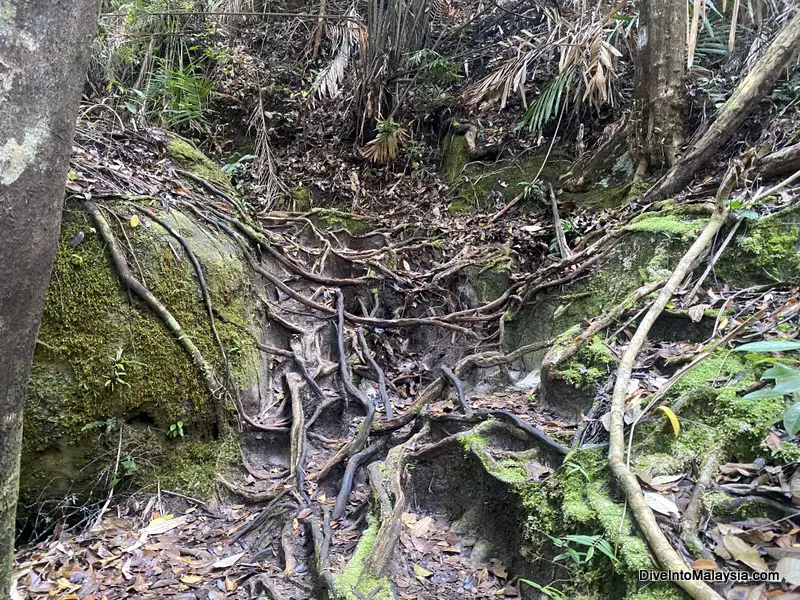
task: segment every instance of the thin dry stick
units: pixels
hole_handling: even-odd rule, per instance
[[[553,216],[556,238],[560,253],[562,259],[568,259],[573,255],[567,244],[565,233],[562,226],[555,194],[551,185],[548,185],[549,193]]]
[[[717,194],[714,211],[707,225],[680,261],[662,290],[640,323],[620,362],[611,402],[610,439],[608,459],[610,467],[624,492],[634,516],[661,568],[665,570],[687,572],[688,568],[682,558],[672,546],[657,522],[652,510],[645,501],[642,489],[636,477],[625,463],[625,445],[624,422],[625,402],[635,360],[646,340],[648,332],[671,298],[677,288],[685,278],[694,262],[707,248],[723,224],[728,214],[727,199],[734,185],[739,168],[735,165],[728,170]],[[700,581],[685,580],[677,584],[696,600],[722,600],[721,596],[705,583]]]

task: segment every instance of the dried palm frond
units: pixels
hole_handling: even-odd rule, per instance
[[[248,133],[254,132],[255,142],[254,153],[256,157],[254,161],[256,182],[262,187],[260,195],[262,202],[261,210],[271,210],[280,195],[289,196],[290,190],[279,176],[276,164],[269,142],[269,130],[265,114],[262,94],[259,92],[258,104],[253,113],[248,123]]]
[[[366,147],[363,152],[363,156],[371,162],[378,164],[385,164],[394,159],[397,155],[399,150],[405,146],[410,137],[407,131],[391,118],[384,121],[379,122],[376,128],[377,134],[375,138],[367,143]]]
[[[615,103],[615,62],[622,54],[611,41],[617,34],[627,34],[626,26],[607,15],[594,14],[584,15],[576,22],[571,22],[552,9],[544,8],[543,13],[546,17],[545,30],[523,31],[502,43],[505,47],[513,49],[516,53],[483,79],[465,90],[462,97],[468,105],[490,104],[498,101],[503,109],[512,93],[519,93],[527,110],[520,126],[536,130],[560,113],[564,102],[585,103],[592,107]],[[535,101],[528,107],[526,98],[526,83],[537,75],[552,73],[554,59],[558,57],[557,70],[550,81],[540,90]]]
[[[327,36],[332,39],[334,48],[334,56],[329,65],[322,70],[315,81],[313,87],[314,92],[323,98],[333,98],[339,93],[341,84],[345,77],[347,68],[351,62],[351,58],[357,54],[365,45],[366,41],[363,29],[355,20],[350,19],[326,25]],[[354,6],[348,10],[347,15],[355,17],[357,15]]]
[[[543,7],[542,12],[547,24],[535,31],[524,29],[514,36],[500,43],[501,47],[513,50],[516,55],[504,61],[487,76],[465,89],[462,96],[466,104],[472,106],[483,104],[492,104],[499,101],[501,109],[505,107],[512,93],[520,93],[523,102],[526,106],[525,87],[528,79],[534,79],[539,70],[547,67],[553,59],[559,38],[563,37],[564,29],[568,27],[568,23],[555,8]]]

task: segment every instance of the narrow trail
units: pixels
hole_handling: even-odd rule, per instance
[[[89,569],[105,576],[122,562],[128,592],[121,592],[116,581],[76,578],[68,587],[81,598],[124,597],[159,570],[177,575],[159,582],[164,594],[189,586],[181,598],[217,598],[217,591],[248,599],[264,591],[276,598],[315,598],[337,585],[332,574],[342,574],[353,588],[373,579],[373,597],[469,594],[486,598],[502,592],[508,582],[505,565],[477,537],[475,522],[485,518],[463,479],[453,477],[451,455],[476,461],[462,476],[482,465],[500,464],[508,456],[528,456],[526,481],[538,481],[557,468],[567,449],[543,431],[564,435],[575,427],[534,410],[528,393],[511,387],[507,397],[472,395],[486,368],[510,382],[525,376],[513,365],[524,353],[546,348],[545,342],[502,353],[504,319],[534,292],[567,281],[600,251],[602,238],[536,274],[520,276],[498,299],[482,305],[455,286],[459,272],[486,257],[450,242],[442,246],[430,232],[402,222],[361,234],[321,227],[317,213],[248,215],[236,199],[206,179],[169,165],[159,173],[128,173],[106,168],[91,151],[77,157],[75,167],[92,174],[92,201],[82,200],[126,287],[147,304],[178,337],[218,403],[219,427],[225,427],[225,405],[237,409],[243,471],[236,478],[219,474],[218,484],[245,504],[213,507],[166,495],[158,497],[158,513],[191,508],[184,516],[135,529],[153,505],[125,524],[100,515],[93,531],[133,539],[116,558],[84,553]],[[169,227],[171,211],[180,211],[201,227],[228,240],[250,268],[257,301],[255,343],[271,365],[257,390],[240,390],[231,377],[227,350],[215,333],[221,357],[206,357],[186,339],[177,320],[134,274],[137,257],[121,225],[133,209],[145,225],[158,224],[179,243],[195,267],[197,283],[212,328],[217,315],[200,264],[177,227]],[[82,138],[87,147],[130,160],[132,153],[89,135]],[[131,141],[157,154],[159,142],[137,133]],[[26,589],[32,598],[51,586],[35,582]],[[432,560],[442,567],[435,576],[421,565]],[[375,537],[372,547],[356,550],[360,538]],[[504,484],[482,468],[489,487]],[[371,511],[370,498],[379,498],[378,518]],[[68,568],[82,565],[77,551]],[[176,569],[175,560],[189,565],[190,570]],[[72,191],[81,190],[82,180],[76,177]],[[342,220],[361,217],[339,213]],[[225,556],[238,557],[228,565]]]
[[[520,273],[504,248],[490,242],[509,226],[482,214],[460,221],[428,223],[411,215],[393,219],[331,211],[250,213],[229,189],[187,170],[166,153],[164,132],[119,133],[113,140],[85,130],[79,134],[67,208],[86,213],[129,302],[155,314],[206,385],[217,434],[238,437],[242,464],[217,476],[217,496],[208,503],[160,488],[155,495],[112,498],[79,527],[22,551],[15,574],[17,598],[105,599],[170,597],[182,600],[343,598],[360,600],[515,597],[521,595],[519,575],[534,559],[521,555],[527,516],[514,520],[526,493],[562,468],[568,448],[599,449],[602,468],[608,435],[602,419],[611,404],[612,367],[646,300],[666,284],[662,273],[603,307],[603,313],[558,338],[518,345],[506,343],[506,324],[524,311],[536,311],[543,295],[588,277],[626,243],[627,224],[649,207],[626,207],[557,255],[530,242],[523,262],[537,266]],[[664,345],[653,344],[634,366],[645,371],[628,392],[633,399],[670,388],[667,376],[689,360],[688,370],[739,335],[762,335],[798,315],[795,291],[776,291],[780,283],[739,290],[721,289],[700,312],[719,310],[707,335],[690,345],[686,330]],[[224,342],[216,327],[225,321],[203,273],[208,271],[178,225],[177,217],[227,248],[247,272],[251,322],[244,332],[257,350],[260,366],[255,384],[241,385],[231,368],[231,355],[240,349]],[[197,301],[213,340],[211,353],[195,344],[164,299],[154,296],[126,227],[134,221],[139,242],[160,235],[191,264]],[[567,362],[598,339],[607,367],[574,418],[565,417],[570,391],[552,385],[544,398],[545,383]],[[507,285],[484,303],[469,286],[464,270],[499,263],[506,267]],[[557,581],[564,567],[545,556],[536,566],[543,581]],[[540,386],[521,359],[534,353],[544,353]],[[720,369],[701,384],[724,385],[735,376]],[[650,485],[659,498],[692,473],[670,474],[668,491]],[[555,236],[554,213],[538,213],[542,228]],[[626,418],[641,419],[648,414],[629,406]],[[661,520],[659,526],[672,531],[677,525]],[[617,331],[605,338],[596,337],[611,327]],[[623,516],[610,529],[620,533]],[[749,427],[746,415],[735,427]]]

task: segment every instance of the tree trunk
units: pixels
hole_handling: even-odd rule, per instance
[[[81,88],[88,62],[90,37],[96,21],[98,0],[3,0],[0,4],[0,283],[0,455],[0,598],[8,598],[14,548],[14,530],[19,478],[19,459],[22,436],[22,413],[27,393],[28,380],[44,299],[58,240],[64,188]]]
[[[767,155],[762,158],[757,160],[756,166],[763,180],[768,180],[777,178],[794,172],[800,169],[800,142]]]
[[[637,177],[642,177],[649,171],[658,171],[674,165],[678,150],[683,140],[683,118],[685,63],[686,4],[684,0],[646,0],[640,5],[633,107],[631,125],[630,152],[637,169]]]
[[[785,25],[764,54],[719,110],[715,120],[706,132],[698,139],[660,183],[645,196],[645,201],[653,201],[664,198],[678,191],[692,179],[699,168],[710,160],[730,139],[767,93],[771,91],[776,81],[790,65],[800,51],[800,12],[797,12]]]

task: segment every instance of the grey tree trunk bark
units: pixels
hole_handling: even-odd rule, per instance
[[[685,61],[686,5],[685,0],[646,0],[640,4],[633,108],[630,133],[629,150],[634,163],[637,167],[637,177],[641,178],[649,171],[660,171],[675,164],[677,153],[683,141],[683,114],[686,65]]]
[[[719,110],[715,119],[708,129],[681,157],[675,167],[668,172],[661,182],[645,195],[644,202],[650,202],[664,198],[679,191],[682,187],[690,182],[700,167],[709,161],[730,139],[760,102],[772,89],[775,83],[800,53],[800,10],[786,23],[763,55]]]
[[[81,89],[89,59],[89,44],[97,16],[98,0],[0,0],[0,283],[0,425],[0,599],[9,597],[14,546],[15,520],[19,479],[19,459],[22,436],[22,417],[31,365],[43,304],[58,240],[64,189]]]

